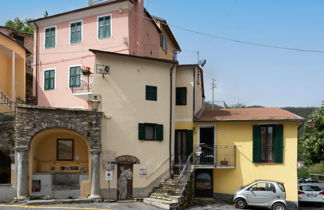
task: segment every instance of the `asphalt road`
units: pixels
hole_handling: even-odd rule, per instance
[[[0,210],[27,210],[25,209],[33,210],[37,210],[41,209],[46,210],[133,210],[137,209],[142,210],[159,210],[161,209],[138,202],[126,202],[124,203],[97,203],[75,204],[65,204],[37,206],[30,206],[15,204],[0,204]],[[233,205],[221,203],[214,204],[202,205],[197,205],[186,209],[188,210],[236,210]],[[303,205],[298,209],[303,210],[323,210],[323,207],[320,207],[312,205]],[[267,210],[263,208],[253,209],[249,208],[248,210]]]

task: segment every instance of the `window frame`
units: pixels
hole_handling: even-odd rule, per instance
[[[72,45],[81,44],[83,41],[83,21],[82,19],[80,20],[69,22],[69,44]],[[71,40],[72,42],[72,37],[70,36],[72,35],[71,31],[72,33],[71,29],[72,31],[71,25],[74,23],[78,23],[81,22],[81,38],[80,42],[78,42],[72,43]]]
[[[45,27],[44,30],[44,44],[43,42],[44,46],[44,49],[51,49],[56,48],[57,44],[57,25],[52,25],[54,26]],[[50,29],[51,28],[55,28],[55,32],[54,39],[55,42],[53,47],[46,47],[46,29]]]
[[[261,152],[260,157],[261,163],[274,163],[275,150],[275,146],[274,144],[276,132],[275,125],[273,124],[262,124],[264,125],[260,125],[260,146]],[[272,149],[271,152],[272,160],[269,160],[268,157],[268,147],[270,147],[265,145],[268,145],[268,140],[269,142],[268,135],[269,137],[268,128],[271,127],[272,129],[272,146],[271,144]],[[264,127],[266,128],[265,141],[267,141],[263,146],[262,143],[262,128]],[[265,152],[266,153],[262,153],[262,148]],[[263,161],[262,158],[265,157],[265,158]]]
[[[63,139],[56,139],[56,157],[57,161],[74,161],[74,154],[75,156],[74,152],[75,154],[74,148],[75,144],[74,139],[67,139],[61,138]],[[72,143],[72,155],[71,159],[60,159],[59,156],[59,141],[71,141]]]
[[[44,69],[43,72],[43,90],[46,91],[52,91],[56,89],[56,68],[47,68],[49,69]],[[54,85],[53,89],[46,89],[45,87],[46,81],[45,72],[47,71],[54,71],[54,82],[53,87]]]
[[[149,101],[157,101],[158,99],[158,87],[156,86],[150,85],[146,85],[145,88],[145,99]],[[155,93],[154,97],[150,97],[149,93],[148,95],[149,90],[148,90],[149,88],[154,89],[155,89]]]
[[[163,124],[151,123],[140,123],[138,124],[139,128],[138,131],[139,136],[138,139],[142,141],[163,141],[164,137],[164,126]],[[153,138],[146,138],[146,127],[149,126],[153,126]],[[145,133],[141,133],[141,126],[144,126],[142,131]],[[142,139],[141,137],[142,135]]]
[[[168,40],[166,36],[162,31],[160,34],[160,46],[166,55],[167,53],[168,55]]]
[[[108,39],[112,38],[112,14],[110,13],[108,14],[97,16],[97,40],[101,40]],[[99,19],[103,17],[108,17],[106,16],[110,16],[110,36],[108,37],[103,38],[99,38]]]
[[[71,68],[76,67],[80,67],[80,86],[74,86],[76,87],[80,87],[81,85],[82,78],[81,80],[82,76],[82,72],[81,71],[82,65],[81,64],[78,64],[74,65],[68,66],[68,88],[70,89],[74,88],[70,86],[70,79],[71,75],[70,72]]]

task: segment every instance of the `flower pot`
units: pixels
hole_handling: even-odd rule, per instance
[[[226,160],[222,160],[221,163],[221,165],[227,166],[228,165],[228,161]]]
[[[82,71],[82,74],[87,76],[91,74],[91,72],[89,71]]]

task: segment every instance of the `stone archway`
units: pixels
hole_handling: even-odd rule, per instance
[[[15,127],[16,135],[17,169],[17,199],[25,199],[29,196],[28,187],[28,167],[28,152],[30,149],[31,142],[34,136],[43,131],[49,129],[65,129],[73,131],[81,135],[86,139],[89,146],[89,151],[91,155],[91,168],[90,172],[91,176],[91,195],[90,197],[95,199],[100,197],[99,192],[99,164],[101,149],[101,124],[102,112],[98,112],[94,111],[45,107],[21,105],[18,105],[16,109],[16,123]]]

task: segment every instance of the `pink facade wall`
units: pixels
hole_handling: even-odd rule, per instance
[[[115,11],[111,13],[106,13],[75,20],[75,21],[62,22],[58,24],[39,28],[39,57],[38,92],[38,104],[43,106],[64,107],[79,107],[88,108],[88,105],[86,101],[74,95],[69,87],[69,67],[72,66],[78,65],[91,67],[92,73],[95,68],[95,63],[94,54],[88,51],[91,49],[95,49],[129,54],[127,43],[128,37],[128,10],[124,9],[122,13]],[[99,40],[97,38],[97,20],[98,16],[107,15],[112,15],[112,23],[111,27],[112,34],[111,38]],[[82,42],[78,44],[70,44],[70,23],[81,20],[83,21],[82,27]],[[45,41],[44,32],[46,27],[56,26],[56,48],[45,49]],[[55,84],[55,89],[53,90],[44,91],[44,70],[48,69],[55,69]]]
[[[136,0],[134,4],[129,5],[128,9],[118,9],[112,12],[87,16],[88,10],[83,11],[81,16],[86,16],[72,20],[66,21],[66,16],[62,16],[55,20],[56,24],[50,24],[51,18],[43,20],[40,24],[44,27],[39,27],[38,32],[39,54],[38,79],[38,83],[34,85],[34,90],[38,92],[38,105],[44,106],[61,107],[69,107],[88,108],[87,101],[77,96],[73,95],[69,85],[69,67],[78,65],[91,67],[93,73],[95,68],[95,57],[93,53],[89,52],[89,49],[94,49],[129,54],[159,58],[160,38],[159,32],[155,26],[153,21],[149,19],[144,15],[143,0]],[[111,30],[111,38],[97,40],[97,23],[98,17],[105,15],[112,15]],[[82,42],[78,44],[70,44],[70,23],[82,20]],[[45,28],[56,26],[56,44],[55,48],[45,49]],[[55,90],[44,90],[44,71],[49,69],[55,69]],[[35,33],[34,54],[36,55],[36,35]],[[36,63],[36,56],[33,62]]]

